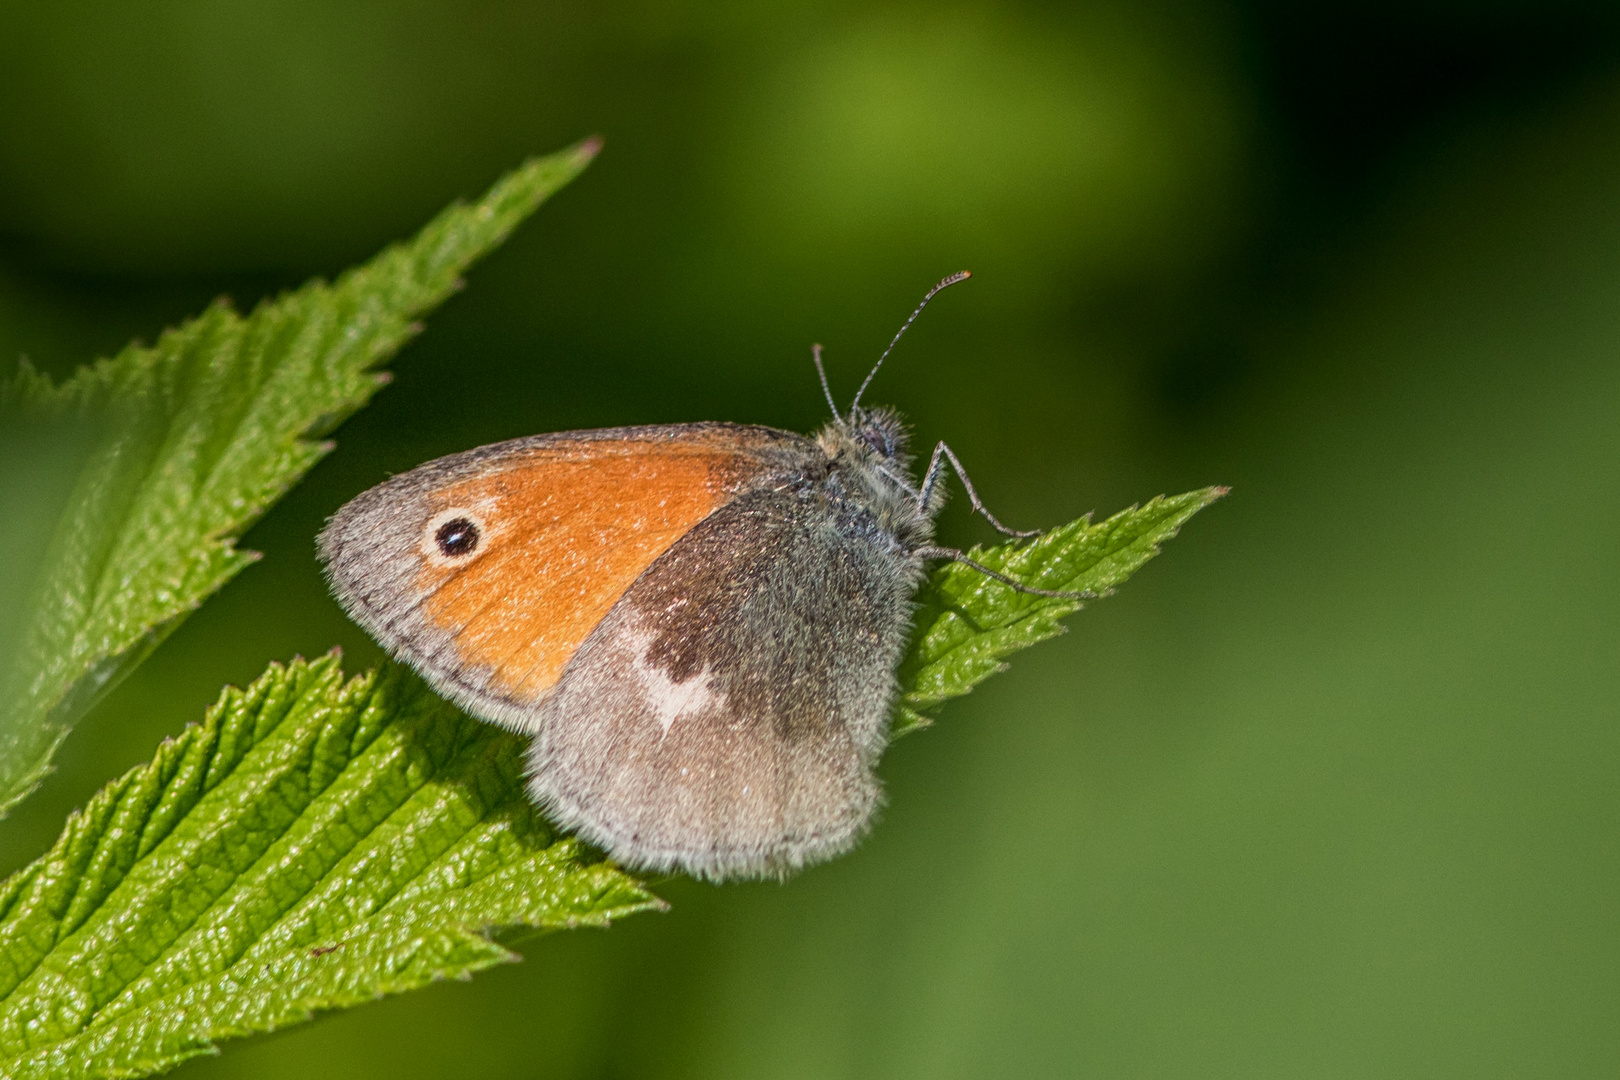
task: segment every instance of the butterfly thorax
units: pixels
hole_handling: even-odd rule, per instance
[[[888,409],[859,410],[849,421],[837,419],[818,432],[816,440],[827,456],[830,468],[829,482],[837,489],[837,498],[870,514],[876,526],[907,550],[927,545],[932,538],[933,520],[942,500],[937,495],[922,507],[911,471],[911,458],[908,452],[909,432],[896,413]]]

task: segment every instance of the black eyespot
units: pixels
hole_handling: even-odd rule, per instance
[[[447,521],[439,527],[435,535],[436,542],[441,552],[447,557],[456,557],[468,554],[475,550],[480,539],[479,530],[473,522],[465,518],[458,517]]]

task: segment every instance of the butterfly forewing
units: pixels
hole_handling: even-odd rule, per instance
[[[742,492],[770,480],[802,438],[762,428],[715,423],[566,433],[517,440],[439,459],[380,484],[343,507],[322,533],[319,546],[333,589],[348,612],[393,654],[420,670],[437,689],[478,716],[532,731],[536,710],[582,642],[640,574],[693,526]]]

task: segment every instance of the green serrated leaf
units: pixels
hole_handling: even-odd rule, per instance
[[[0,613],[18,624],[0,671],[0,816],[49,771],[51,757],[75,720],[209,595],[257,557],[232,541],[331,448],[313,440],[365,403],[385,379],[373,369],[417,332],[414,320],[450,296],[468,266],[502,242],[541,202],[580,172],[597,150],[591,141],[516,169],[473,205],[453,205],[407,243],[394,246],[330,284],[316,281],[239,316],[222,302],[147,347],[133,347],[84,369],[59,387],[27,369],[0,385],[0,427],[53,422],[95,432],[76,460],[72,490],[51,531],[23,613]]]
[[[391,665],[345,684],[335,656],[272,668],[247,690],[228,690],[202,724],[163,744],[152,762],[115,781],[69,821],[54,849],[0,886],[0,1073],[14,1077],[147,1075],[213,1049],[216,1041],[299,1023],[321,1010],[345,1007],[513,959],[488,933],[492,928],[606,925],[611,918],[662,906],[642,885],[551,832],[524,797],[522,739],[468,718],[436,697],[406,670]],[[928,723],[927,712],[1001,668],[1008,654],[1054,635],[1080,602],[1022,594],[965,566],[938,569],[923,590],[918,632],[902,673],[905,692],[895,727],[897,735]],[[1108,594],[1151,557],[1192,515],[1225,493],[1214,488],[1148,502],[1095,525],[1085,518],[1030,542],[974,551],[979,562],[1038,587]]]
[[[143,1076],[212,1050],[215,1041],[301,1022],[320,1010],[347,1006],[514,960],[486,931],[516,925],[546,929],[593,925],[663,905],[637,882],[553,834],[524,799],[522,739],[461,715],[402,669],[390,666],[345,683],[336,655],[272,668],[246,690],[228,689],[203,722],[162,743],[154,759],[111,784],[71,818],[53,850],[0,885],[0,1074],[10,1077]]]
[[[1023,594],[960,563],[949,563],[937,569],[921,590],[912,647],[901,670],[902,695],[891,731],[895,738],[932,723],[930,712],[949,699],[967,694],[975,685],[1004,668],[1004,657],[1064,632],[1060,619],[1082,608],[1082,601]],[[1016,542],[972,551],[970,557],[1027,585],[1054,591],[1087,592],[1106,597],[1159,551],[1159,544],[1173,537],[1190,517],[1225,494],[1227,489],[1211,487],[1172,497],[1158,497],[1093,525],[1089,516],[1049,531],[1027,545]]]

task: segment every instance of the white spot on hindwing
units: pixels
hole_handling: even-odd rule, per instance
[[[678,720],[723,707],[726,700],[725,692],[715,686],[711,669],[707,666],[685,680],[677,681],[647,656],[655,635],[639,630],[630,635],[635,658],[634,671],[640,682],[643,696],[654,720],[659,724],[664,737]]]
[[[725,694],[713,686],[711,672],[706,668],[683,682],[675,682],[663,670],[648,664],[644,655],[637,664],[637,672],[641,679],[643,691],[654,718],[666,736],[676,720],[707,711],[724,703]]]

